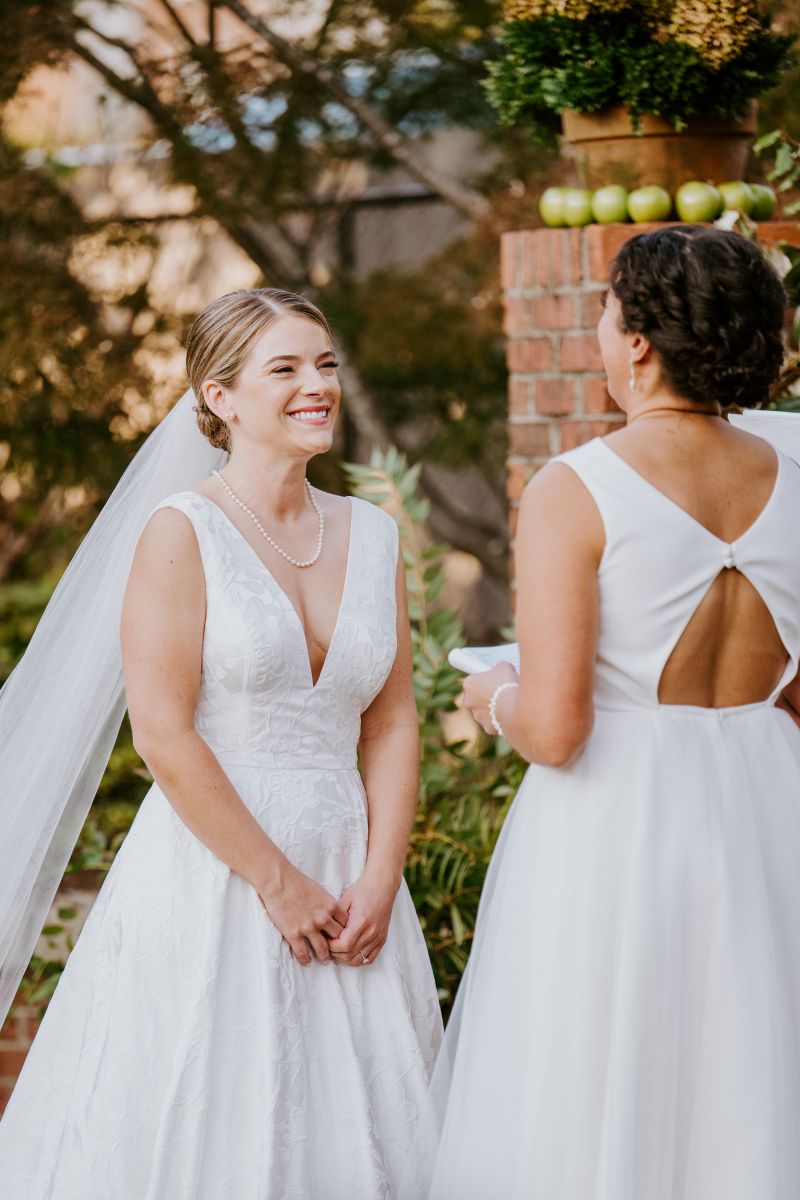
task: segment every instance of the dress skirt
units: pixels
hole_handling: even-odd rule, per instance
[[[475,946],[448,1030],[403,1200],[796,1200],[800,1193],[800,732],[787,714],[768,704],[724,710],[677,707],[598,711],[593,734],[579,758],[566,769],[531,766],[504,826],[482,900]]]
[[[1,1196],[8,1200],[394,1200],[439,1042],[440,1018],[425,943],[405,884],[396,898],[388,942],[373,965],[358,969],[333,963],[300,966],[268,917],[255,890],[220,861],[185,827],[156,785],[148,794],[79,938],[0,1126]],[[337,896],[360,875],[366,857],[367,817],[363,786],[356,770],[274,770],[226,763],[224,769],[247,804],[294,864]]]

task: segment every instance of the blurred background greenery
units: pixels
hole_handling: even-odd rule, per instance
[[[496,639],[509,622],[508,542],[504,487],[506,405],[497,242],[503,229],[538,226],[537,197],[547,184],[572,182],[571,163],[556,150],[538,146],[525,128],[502,127],[485,94],[486,66],[498,56],[501,7],[496,0],[114,0],[0,0],[3,34],[0,44],[0,233],[5,271],[0,301],[0,683],[16,662],[70,556],[137,447],[185,386],[181,345],[192,318],[209,299],[235,287],[264,283],[307,292],[329,313],[337,333],[346,401],[335,453],[314,465],[314,481],[333,490],[366,490],[402,516],[410,581],[427,574],[415,608],[416,685],[425,742],[423,801],[407,871],[447,1004],[466,959],[483,872],[521,768],[512,755],[482,739],[468,745],[439,714],[451,707],[458,685],[443,656],[455,641]],[[125,726],[72,861],[73,873],[107,869],[149,783]],[[800,138],[800,68],[761,102],[761,126]],[[43,1001],[58,971],[41,958],[29,979]],[[782,29],[798,25],[791,0],[774,5]]]

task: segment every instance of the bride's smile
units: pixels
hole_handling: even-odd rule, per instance
[[[210,407],[228,423],[235,441],[238,429],[249,439],[283,458],[298,459],[326,452],[331,446],[341,398],[341,389],[337,374],[337,360],[325,331],[305,318],[287,314],[271,323],[251,346],[234,386],[226,386],[213,380],[206,384],[206,398]]]

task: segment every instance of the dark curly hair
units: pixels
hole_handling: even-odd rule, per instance
[[[722,407],[752,407],[767,401],[770,387],[779,375],[784,353],[782,334],[787,298],[781,279],[758,247],[737,233],[684,224],[634,236],[623,246],[612,265],[610,285],[621,306],[622,331],[645,334],[660,359],[666,381],[676,393],[700,405],[715,401]]]

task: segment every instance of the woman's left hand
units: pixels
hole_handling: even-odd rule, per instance
[[[330,941],[329,946],[332,957],[338,962],[356,967],[365,966],[373,962],[386,942],[396,891],[393,885],[365,870],[361,877],[344,891],[338,903],[348,912],[348,920],[345,928],[339,937]]]
[[[518,683],[519,675],[511,663],[501,662],[489,670],[467,675],[463,685],[463,704],[471,713],[476,722],[489,734],[496,735],[496,731],[491,723],[488,710],[488,704],[497,687],[504,683]]]

